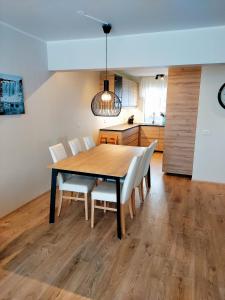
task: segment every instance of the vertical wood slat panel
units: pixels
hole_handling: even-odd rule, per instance
[[[167,99],[167,121],[165,131],[165,139],[163,165],[163,171],[169,173],[192,175],[195,140],[198,107],[201,72],[201,67],[197,66],[198,67],[179,67],[169,68],[168,78]]]

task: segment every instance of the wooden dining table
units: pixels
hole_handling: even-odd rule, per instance
[[[50,204],[49,223],[55,223],[55,206],[56,190],[57,176],[59,172],[89,176],[97,178],[103,178],[103,180],[111,179],[115,180],[117,201],[117,234],[119,239],[121,239],[121,220],[120,209],[121,187],[121,179],[125,178],[130,164],[134,156],[141,156],[145,148],[144,147],[130,146],[119,145],[101,144],[85,152],[81,152],[75,156],[72,156],[51,165],[49,167],[52,171],[51,185]],[[150,188],[150,168],[149,166],[148,177],[148,185]]]

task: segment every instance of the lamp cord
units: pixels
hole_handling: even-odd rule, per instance
[[[106,81],[108,76],[107,75],[108,70],[107,59],[108,54],[107,51],[108,53],[107,47],[108,49],[107,44],[107,33],[106,36]]]

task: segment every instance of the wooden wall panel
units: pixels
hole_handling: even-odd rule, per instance
[[[163,171],[169,173],[192,175],[195,140],[196,126],[198,107],[200,82],[201,76],[201,67],[175,67],[173,68],[169,68],[168,78],[167,99],[167,113],[165,133],[164,148]]]

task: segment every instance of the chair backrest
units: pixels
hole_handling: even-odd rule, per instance
[[[143,154],[142,159],[140,163],[139,168],[137,172],[137,176],[136,177],[134,186],[136,187],[140,185],[142,178],[147,175],[148,170],[151,158],[153,154],[156,147],[158,141],[156,140],[155,140],[148,146]]]
[[[96,146],[96,145],[92,137],[90,136],[85,136],[87,137],[83,137],[83,141],[85,146],[85,149],[88,150]]]
[[[144,170],[143,175],[146,176],[147,174],[150,163],[151,158],[155,150],[156,146],[158,142],[158,140],[156,140],[152,142],[148,148],[148,157],[147,155],[146,160],[144,166]]]
[[[128,201],[131,196],[132,191],[134,187],[135,180],[136,174],[137,171],[142,158],[142,156],[135,156],[132,160],[130,165],[126,176],[124,182],[121,195],[121,203],[123,203],[123,204]]]
[[[79,139],[77,138],[75,138],[69,141],[68,142],[69,145],[72,153],[74,156],[78,154],[78,153],[82,151],[81,145]]]
[[[53,162],[56,163],[59,161],[64,159],[67,158],[67,155],[64,147],[62,143],[60,143],[49,147],[49,150],[52,157]],[[59,184],[61,184],[66,180],[67,174],[59,173],[58,176],[58,180]]]
[[[51,154],[54,164],[55,163],[68,157],[67,156],[67,155],[64,147],[62,143],[60,143],[49,147],[49,150]]]
[[[141,157],[141,160],[137,171],[134,185],[135,187],[139,186],[143,177],[144,167],[146,159],[146,158],[148,155],[149,148],[145,148]]]

